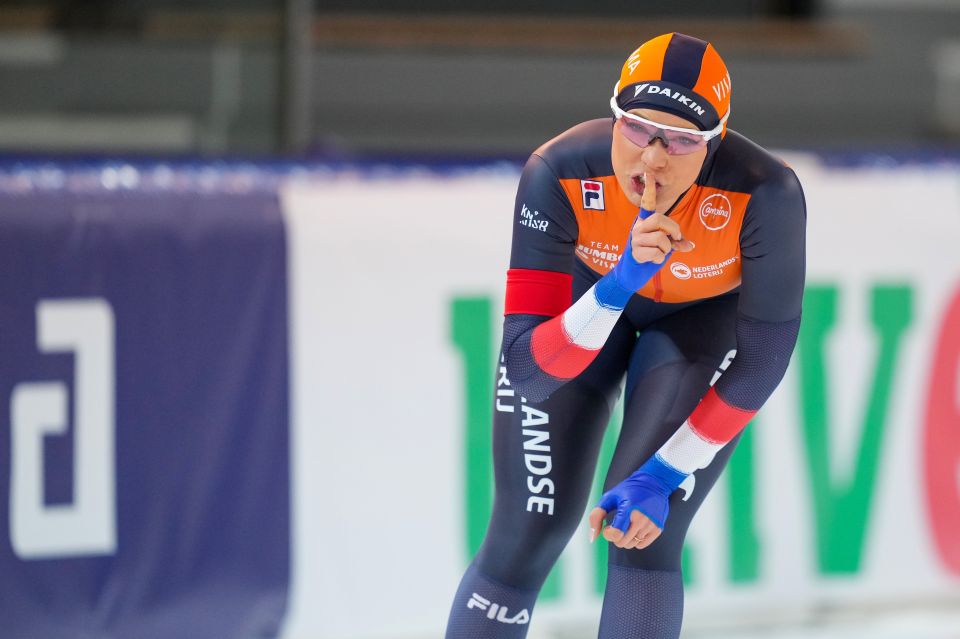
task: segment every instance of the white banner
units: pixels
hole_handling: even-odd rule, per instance
[[[467,486],[477,487],[480,502],[488,498],[487,451],[466,444],[482,434],[483,402],[470,397],[493,379],[517,174],[512,171],[443,176],[426,173],[387,177],[340,175],[327,181],[290,184],[283,195],[290,244],[294,497],[293,591],[286,635],[289,639],[441,637],[456,585],[482,532],[483,504],[471,503]],[[704,505],[688,537],[686,626],[695,628],[739,618],[799,618],[823,606],[908,604],[960,599],[960,255],[960,194],[957,168],[843,169],[823,167],[809,158],[794,158],[808,201],[808,283],[801,338],[787,377],[750,428],[751,436]],[[597,623],[603,570],[584,526],[570,543],[535,612],[530,637],[563,626]]]

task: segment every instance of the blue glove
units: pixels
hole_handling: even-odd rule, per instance
[[[673,468],[654,455],[630,476],[602,495],[598,506],[608,512],[616,511],[611,525],[626,534],[630,526],[630,517],[633,510],[637,510],[643,514],[662,530],[669,512],[669,497],[688,476]]]
[[[647,262],[641,263],[636,261],[632,254],[632,230],[637,221],[648,218],[654,211],[641,208],[631,227],[623,253],[614,268],[596,284],[595,294],[599,302],[605,306],[622,309],[633,294],[647,283],[666,263],[672,251],[669,252],[662,263]]]

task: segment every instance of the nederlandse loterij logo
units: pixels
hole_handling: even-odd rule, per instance
[[[585,180],[581,180],[581,187],[583,206],[584,209],[600,210],[605,210],[603,188],[603,183],[598,181]]]
[[[715,231],[724,228],[730,220],[731,216],[732,206],[729,199],[723,194],[718,193],[705,198],[702,202],[699,209],[699,217],[704,226],[709,230]]]
[[[689,279],[692,274],[691,268],[686,264],[682,262],[675,262],[670,265],[670,270],[673,275],[679,279],[684,280]]]
[[[516,624],[523,625],[529,622],[530,616],[527,609],[523,609],[514,617],[508,617],[508,609],[500,605],[482,597],[474,592],[467,604],[468,609],[476,608],[482,611],[487,611],[486,615],[489,619],[508,624]]]

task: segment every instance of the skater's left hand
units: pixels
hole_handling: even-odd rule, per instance
[[[614,513],[611,525],[601,530],[605,538],[619,548],[644,548],[650,545],[661,533],[669,513],[669,497],[688,476],[666,465],[658,456],[654,456],[628,477],[605,492],[602,496],[598,505],[589,516],[591,527],[591,543],[600,533],[604,520],[609,513]]]
[[[591,529],[591,542],[593,542],[600,533],[609,542],[620,548],[629,549],[644,549],[659,537],[662,532],[649,518],[638,510],[632,510],[630,514],[630,525],[626,533],[610,525],[604,526],[604,522],[609,512],[598,506],[589,514],[589,521]]]

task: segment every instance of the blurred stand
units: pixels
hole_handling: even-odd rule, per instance
[[[281,101],[278,123],[283,150],[292,153],[300,153],[310,147],[312,136],[311,118],[312,94],[312,24],[313,0],[286,0],[286,9],[284,13],[284,36],[282,40],[283,54],[278,75],[282,78]]]
[[[522,156],[557,133],[582,120],[606,116],[606,100],[621,61],[641,40],[674,29],[713,41],[727,59],[736,89],[732,125],[763,144],[784,148],[905,148],[957,146],[960,133],[956,54],[960,3],[947,0],[822,0],[744,0],[647,3],[630,13],[610,0],[584,4],[565,0],[546,12],[535,3],[492,2],[477,7],[439,2],[408,3],[386,11],[370,0],[315,3],[310,0],[131,1],[23,0],[0,6],[0,150],[7,152],[117,151],[204,154],[270,154],[308,150],[325,156],[369,153]]]

